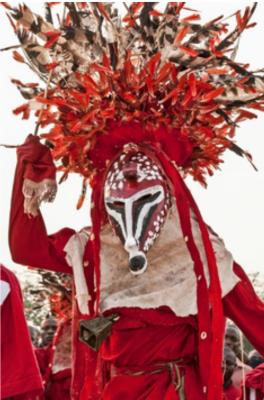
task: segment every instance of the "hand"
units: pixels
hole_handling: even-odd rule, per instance
[[[50,149],[41,143],[38,137],[31,135],[29,135],[23,145],[19,146],[17,150],[18,158],[18,162],[24,164],[23,173],[23,177],[24,179],[22,191],[25,199],[24,202],[24,211],[29,217],[33,216],[33,217],[37,216],[40,205],[42,201],[53,201],[55,197],[57,189],[56,180],[56,168],[53,162],[52,155]]]
[[[49,179],[45,179],[40,182],[35,182],[29,179],[25,179],[23,185],[22,191],[24,196],[24,212],[29,216],[33,216],[33,217],[37,216],[40,205],[42,201],[51,202],[53,201],[56,195],[57,188],[56,181]]]

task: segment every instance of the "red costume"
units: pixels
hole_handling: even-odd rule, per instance
[[[26,322],[24,314],[22,295],[19,283],[13,272],[1,265],[1,282],[8,286],[9,291],[1,306],[1,399],[10,398],[20,400],[35,400],[40,399],[43,391],[42,381],[32,345],[28,328]]]
[[[122,392],[123,398],[136,400],[141,396],[145,399],[181,399],[173,387],[183,384],[181,376],[184,376],[186,399],[191,400],[205,399],[200,377],[207,371],[199,371],[197,356],[198,343],[202,343],[207,338],[197,337],[197,316],[179,317],[166,307],[155,309],[122,308],[117,310],[121,317],[113,326],[112,334],[105,342],[100,352],[103,395],[103,399],[119,399]],[[73,230],[66,228],[51,236],[47,235],[44,223],[40,214],[31,219],[24,213],[23,204],[24,200],[22,192],[23,179],[28,178],[36,182],[54,177],[55,171],[48,148],[39,145],[39,140],[31,136],[18,151],[18,164],[15,177],[10,220],[10,248],[15,262],[38,267],[44,267],[54,271],[71,273],[71,269],[66,260],[65,245],[74,234]],[[240,280],[235,286],[222,300],[225,316],[233,320],[245,334],[260,353],[264,353],[263,333],[264,329],[264,305],[257,297],[246,275],[238,265],[234,264],[234,272]],[[96,354],[89,350],[75,337],[74,371],[73,398],[96,399],[96,393],[102,389],[97,387],[95,383]],[[176,366],[172,365],[175,360]]]

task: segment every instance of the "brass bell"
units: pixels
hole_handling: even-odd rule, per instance
[[[95,351],[98,351],[103,342],[111,333],[112,326],[114,321],[118,318],[118,314],[113,314],[107,317],[101,316],[92,319],[86,320],[80,320],[80,332],[79,336],[80,340],[91,348]]]

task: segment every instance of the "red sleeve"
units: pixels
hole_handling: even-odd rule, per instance
[[[264,356],[264,338],[263,334],[264,330],[264,304],[257,296],[249,279],[243,270],[238,264],[234,264],[234,271],[241,280],[229,294],[224,297],[223,303],[225,315],[233,321],[242,331],[256,349]]]
[[[55,234],[48,236],[44,222],[40,212],[38,216],[30,218],[24,212],[24,196],[22,192],[23,182],[25,177],[38,182],[44,179],[55,179],[55,170],[50,151],[47,146],[41,144],[37,136],[29,135],[25,143],[17,149],[17,153],[18,159],[13,188],[10,216],[9,233],[9,244],[12,257],[15,262],[29,266],[48,269],[53,271],[71,273],[72,269],[67,265],[63,249],[68,240],[76,232],[68,228],[63,229]]]

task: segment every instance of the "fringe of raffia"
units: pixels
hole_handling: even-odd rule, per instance
[[[39,182],[35,182],[29,179],[25,179],[23,185],[22,191],[24,196],[24,212],[29,216],[33,216],[33,217],[37,216],[38,212],[41,202],[50,202],[54,201],[56,195],[57,189],[57,185],[55,180],[47,179],[42,180],[44,181]]]

